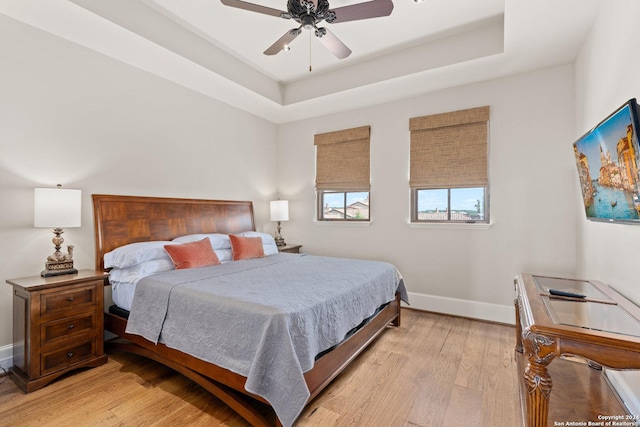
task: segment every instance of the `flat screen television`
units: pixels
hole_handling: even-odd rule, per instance
[[[638,141],[638,131],[640,127],[638,113],[639,109],[635,97],[624,104],[574,143],[574,150],[580,183],[587,219],[597,221],[631,223],[640,223],[640,177],[638,167],[640,163],[640,149]]]

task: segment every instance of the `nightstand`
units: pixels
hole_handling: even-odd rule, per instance
[[[293,245],[289,244],[291,245],[279,246],[277,251],[281,252],[292,253],[300,253],[300,249],[303,245]]]
[[[103,326],[104,322],[103,289],[108,276],[102,272],[91,270],[81,270],[76,274],[47,277],[35,276],[6,280],[13,288],[13,365],[10,369],[9,373],[14,382],[27,393],[40,389],[66,372],[79,368],[100,366],[108,361],[103,349]]]

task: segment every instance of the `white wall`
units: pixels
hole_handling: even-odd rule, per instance
[[[509,322],[513,315],[513,277],[520,272],[573,275],[576,261],[575,234],[575,214],[577,203],[572,145],[574,133],[573,70],[572,66],[562,66],[517,76],[439,91],[411,99],[282,125],[278,129],[279,159],[278,183],[280,196],[290,199],[290,221],[284,225],[283,234],[287,241],[304,245],[303,250],[315,254],[378,259],[394,263],[403,275],[416,307]],[[408,118],[484,105],[491,106],[490,143],[491,227],[487,229],[437,227],[421,228],[408,226],[410,193],[408,186],[409,144]],[[371,124],[371,224],[347,226],[315,222],[314,159],[313,134]]]
[[[637,18],[640,14],[640,2],[633,0],[618,0],[604,3],[602,9],[576,62],[576,138],[583,134],[629,99],[634,97],[640,100],[640,61],[638,27]],[[640,226],[590,222],[585,219],[584,211],[580,208],[577,213],[578,221],[578,273],[585,277],[604,281],[640,304],[640,282],[637,265],[640,254]]]
[[[94,236],[90,194],[94,193],[246,200],[253,200],[259,230],[268,220],[268,202],[276,193],[276,125],[212,100],[193,92],[7,18],[0,16],[0,195],[0,359],[3,359],[2,348],[12,343],[12,291],[5,279],[39,274],[48,255],[53,252],[51,230],[33,228],[33,188],[41,186],[53,187],[58,183],[83,190],[82,228],[64,230],[65,244],[75,244],[76,268],[94,268]]]
[[[640,99],[640,64],[638,26],[638,18],[640,14],[640,3],[636,0],[616,0],[605,2],[575,64],[576,98],[576,138],[599,122],[630,98]],[[637,267],[640,256],[640,226],[590,222],[586,220],[583,209],[579,208],[576,214],[578,223],[577,238],[577,271],[579,276],[603,281],[621,292],[636,303],[640,305],[640,280]],[[610,372],[611,377],[620,392],[624,393],[623,398],[636,414],[640,414],[640,372],[636,371],[622,374]]]

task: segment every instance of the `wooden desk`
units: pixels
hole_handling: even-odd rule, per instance
[[[598,365],[614,369],[640,369],[640,308],[606,285],[600,282],[519,274],[514,281],[516,294],[515,302],[516,314],[516,351],[523,353],[527,361],[522,378],[526,391],[526,426],[531,427],[547,427],[549,401],[552,389],[552,380],[547,368],[555,357],[578,356]],[[549,296],[548,289],[564,290],[588,295],[585,299],[554,298]]]

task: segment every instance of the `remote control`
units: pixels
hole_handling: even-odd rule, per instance
[[[586,295],[570,292],[553,289],[549,289],[549,294],[554,296],[558,296],[574,298],[586,298]]]

